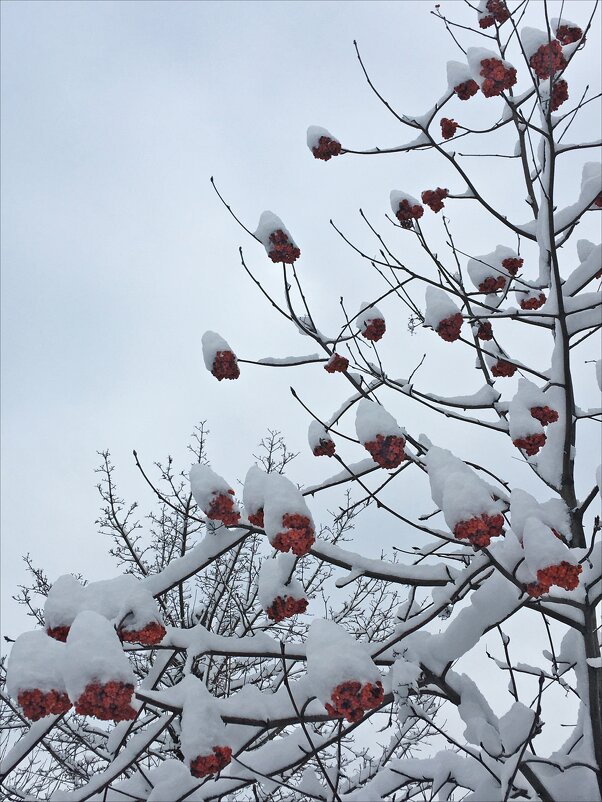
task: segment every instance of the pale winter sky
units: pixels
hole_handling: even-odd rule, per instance
[[[295,481],[311,484],[337,469],[308,455],[305,435],[309,418],[288,393],[291,383],[324,418],[349,394],[340,377],[327,377],[318,365],[287,371],[244,366],[240,381],[217,383],[202,365],[200,338],[205,329],[219,330],[242,358],[314,353],[313,344],[297,335],[260,296],[241,269],[237,247],[242,244],[249,263],[268,288],[280,295],[280,270],[234,223],[209,186],[210,174],[251,229],[265,208],[279,213],[303,249],[299,269],[321,329],[339,328],[341,294],[351,312],[383,291],[369,267],[339,239],[328,223],[330,217],[372,254],[378,247],[357,214],[360,205],[403,257],[420,259],[406,232],[392,229],[384,218],[391,188],[419,191],[439,185],[462,191],[452,172],[429,154],[341,158],[325,164],[313,160],[304,142],[308,124],[324,125],[352,149],[400,144],[408,135],[368,90],[353,51],[355,37],[376,83],[398,110],[424,112],[446,87],[445,61],[462,58],[426,2],[4,2],[2,4],[2,613],[4,634],[14,637],[29,624],[10,597],[25,577],[19,557],[27,551],[52,581],[63,572],[80,572],[91,581],[117,574],[97,529],[96,450],[111,449],[122,493],[130,500],[150,500],[130,454],[135,447],[147,466],[171,453],[184,470],[190,465],[185,446],[195,423],[206,418],[211,432],[209,455],[216,470],[234,482],[243,478],[266,427],[283,430],[291,449],[302,452],[290,473]],[[447,396],[479,389],[469,354],[456,352],[429,331],[407,332],[407,310],[389,301],[383,306],[391,333],[381,347],[391,376],[408,376],[428,349],[429,358],[417,376],[417,385]],[[402,425],[460,453],[512,464],[513,480],[527,487],[532,477],[508,443],[477,441],[475,436],[394,398],[391,409]],[[529,218],[526,204],[517,207],[514,163],[467,160],[478,185],[520,222]],[[514,245],[503,231],[480,224],[483,218],[463,201],[448,206],[460,247],[473,254],[490,252],[498,242]],[[369,532],[358,530],[358,547],[369,553],[410,541],[374,514]],[[572,82],[599,90],[599,35],[593,30],[584,56],[571,69]],[[561,180],[568,202],[578,194],[581,156],[569,157]],[[600,122],[591,106],[573,127],[572,140],[595,138]],[[579,377],[583,407],[597,403],[592,365],[583,364]],[[485,100],[478,97],[457,111],[473,121],[495,116]],[[430,512],[432,502],[410,486],[404,489],[412,512]],[[592,436],[580,491],[590,490],[597,448]],[[570,0],[566,13],[579,24],[587,19],[592,3]],[[599,241],[599,221],[587,218],[579,235]],[[451,1],[443,8],[470,22],[462,3]],[[441,241],[440,220],[430,217],[427,226],[435,241]],[[334,494],[315,507],[335,509],[339,499]],[[576,263],[573,243],[567,253],[567,270]],[[342,449],[349,461],[365,454]],[[542,368],[550,351],[542,339]],[[506,141],[499,149],[511,154],[514,143]]]

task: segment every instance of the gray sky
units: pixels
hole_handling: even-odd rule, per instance
[[[356,212],[361,205],[405,258],[421,258],[404,232],[390,231],[384,217],[392,187],[413,192],[439,185],[463,191],[449,169],[429,154],[313,161],[304,142],[308,124],[324,125],[351,148],[393,145],[408,137],[370,92],[360,72],[351,41],[356,38],[377,85],[400,111],[423,112],[446,87],[445,61],[462,58],[426,2],[285,2],[4,2],[2,6],[2,551],[4,632],[13,636],[25,626],[11,597],[24,577],[19,556],[27,550],[53,581],[61,573],[78,571],[92,581],[115,573],[94,523],[99,511],[95,483],[96,450],[110,447],[126,499],[149,499],[130,457],[134,447],[148,465],[170,453],[187,468],[186,443],[194,425],[206,417],[211,430],[210,453],[214,468],[232,481],[243,478],[256,445],[268,426],[283,430],[292,449],[306,451],[307,416],[287,393],[291,382],[326,417],[348,394],[338,377],[328,386],[316,365],[290,372],[244,367],[240,382],[216,382],[203,367],[199,338],[207,328],[220,331],[240,356],[250,358],[314,352],[313,343],[298,336],[262,300],[241,270],[237,250],[242,243],[250,264],[269,288],[280,294],[280,271],[234,223],[209,187],[210,174],[251,229],[265,208],[280,215],[303,249],[298,268],[323,329],[339,328],[341,293],[351,311],[381,291],[368,267],[343,244],[328,225],[330,216],[373,254],[377,249]],[[406,309],[386,304],[390,335],[382,345],[393,375],[408,376],[428,348],[422,386],[447,396],[479,389],[468,354],[451,366],[449,346],[425,330],[409,336]],[[491,251],[497,242],[514,245],[502,231],[481,226],[479,212],[460,203],[449,207],[461,245],[475,254]],[[516,210],[510,165],[471,160],[470,167],[491,196],[519,222],[528,219],[527,208]],[[467,447],[466,435],[395,400],[393,411],[410,431],[436,434],[442,445]],[[599,35],[595,31],[571,72],[576,83],[599,83]],[[293,478],[309,485],[334,468],[305,454],[296,463]],[[579,191],[578,156],[568,158],[561,179],[569,200]],[[574,126],[573,139],[592,139],[600,123],[591,107]],[[496,116],[480,97],[454,110],[456,119]],[[596,404],[592,366],[582,366],[583,405]],[[574,21],[583,23],[592,3],[573,0],[566,4]],[[599,241],[598,221],[586,220],[579,235]],[[508,459],[511,447],[498,454],[473,441],[475,452]],[[433,238],[441,240],[439,220],[428,220]],[[460,17],[469,20],[461,3],[447,2]],[[575,260],[572,244],[566,265]]]

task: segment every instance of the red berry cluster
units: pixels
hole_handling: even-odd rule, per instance
[[[348,370],[349,365],[349,361],[347,358],[340,355],[334,352],[332,356],[324,366],[324,369],[331,374],[337,372],[344,372]]]
[[[448,118],[442,118],[440,122],[441,128],[442,136],[445,140],[452,138],[455,134],[458,127],[458,123],[452,119]]]
[[[314,447],[313,452],[314,456],[326,456],[330,457],[334,456],[335,452],[335,444],[333,440],[329,439],[321,438],[318,445]]]
[[[283,597],[277,596],[266,610],[267,617],[277,623],[298,613],[304,613],[308,605],[308,601],[304,598],[298,599],[288,596]]]
[[[386,469],[392,469],[398,467],[406,457],[404,449],[405,443],[404,438],[394,435],[384,436],[378,433],[375,440],[364,443],[364,446],[377,464]]]
[[[512,377],[517,370],[517,366],[503,359],[499,359],[491,368],[492,376],[499,377]]]
[[[599,208],[602,208],[602,192],[600,192],[594,200],[593,205],[594,205]],[[596,277],[600,277],[597,274]]]
[[[557,411],[547,406],[535,406],[530,409],[530,413],[535,419],[539,420],[541,424],[545,426],[549,424],[557,421],[559,416]]]
[[[288,264],[293,264],[300,255],[300,249],[295,246],[290,242],[286,233],[280,229],[269,235],[269,240],[274,246],[268,253],[269,258],[275,263],[282,262]]]
[[[477,93],[479,88],[477,82],[470,78],[469,80],[461,83],[454,87],[454,91],[460,100],[464,101],[469,99]]]
[[[539,450],[545,445],[546,439],[545,433],[537,433],[535,434],[531,434],[524,437],[513,440],[514,445],[524,451],[527,455],[532,456],[538,453]]]
[[[547,44],[542,44],[534,54],[530,58],[529,63],[536,75],[540,80],[547,79],[567,66],[567,62],[562,51],[562,47],[559,41],[554,40]]]
[[[190,762],[190,771],[193,777],[200,778],[217,773],[231,762],[232,754],[231,748],[227,746],[216,746],[212,748],[213,754],[204,756],[199,756]]]
[[[375,684],[367,683],[362,687],[359,681],[348,681],[340,684],[332,691],[331,700],[334,704],[326,703],[325,708],[329,714],[338,718],[344,718],[350,722],[357,722],[362,718],[365,711],[378,707],[384,699],[384,690],[380,680]]]
[[[564,47],[581,39],[583,35],[583,32],[581,28],[567,25],[560,25],[556,32],[556,37]]]
[[[162,641],[166,633],[165,627],[158,622],[154,621],[149,623],[141,629],[137,630],[128,630],[121,628],[117,633],[122,641],[133,643],[137,643],[148,646],[156,645]]]
[[[31,689],[19,692],[18,697],[18,702],[21,707],[26,718],[34,722],[48,715],[59,715],[65,713],[71,708],[72,704],[67,694],[63,692],[52,690],[48,692],[43,692],[38,689]]]
[[[493,332],[491,323],[488,321],[484,321],[479,324],[477,335],[478,339],[485,341],[490,341],[493,337]]]
[[[551,111],[555,111],[569,98],[568,87],[568,83],[563,79],[556,81],[553,87],[551,98]]]
[[[457,313],[441,321],[437,326],[436,331],[441,338],[446,341],[452,342],[458,339],[460,335],[461,328],[463,321],[462,313]]]
[[[212,367],[211,372],[219,381],[226,379],[233,380],[239,378],[240,373],[235,354],[230,351],[218,351],[215,356]]]
[[[70,630],[70,626],[59,626],[53,628],[49,627],[46,631],[49,636],[57,640],[65,643]]]
[[[549,591],[551,586],[554,585],[561,587],[567,590],[573,590],[577,588],[579,583],[579,575],[582,571],[582,565],[574,565],[563,560],[560,564],[537,570],[537,582],[527,585],[526,590],[529,596],[537,598]]]
[[[485,279],[479,286],[479,291],[485,293],[495,293],[503,289],[506,284],[506,277],[499,275],[501,276],[491,276]]]
[[[523,259],[519,257],[508,257],[502,261],[502,266],[513,276],[515,276],[524,263]]]
[[[251,524],[260,528],[264,528],[264,512],[263,508],[259,508],[254,514],[248,516],[248,519]]]
[[[78,714],[93,716],[102,720],[111,720],[115,722],[126,720],[133,720],[136,716],[136,712],[130,704],[134,689],[134,685],[116,681],[111,681],[103,684],[96,682],[87,685],[84,691],[75,704],[75,709]]]
[[[462,521],[455,525],[453,532],[455,537],[459,539],[467,539],[473,546],[480,547],[488,546],[492,537],[495,537],[503,534],[504,517],[500,514],[492,516],[483,513],[482,515],[473,518],[466,521]]]
[[[321,136],[319,139],[319,145],[312,148],[312,154],[317,159],[327,161],[331,158],[340,154],[341,150],[341,143],[326,136]]]
[[[291,551],[298,556],[302,556],[308,553],[315,541],[314,530],[308,517],[297,513],[291,514],[287,513],[282,516],[282,524],[286,531],[278,532],[272,543],[273,547],[278,550],[284,552]]]
[[[485,79],[480,89],[486,97],[490,97],[499,96],[504,90],[512,87],[516,82],[516,69],[512,67],[505,67],[501,60],[494,58],[486,58],[481,61],[481,68],[480,73]]]
[[[413,224],[413,220],[418,220],[423,216],[424,208],[419,204],[411,205],[407,198],[399,202],[399,207],[396,216],[400,223],[402,228],[407,229],[411,229]]]
[[[479,25],[482,29],[486,29],[496,22],[501,25],[510,18],[510,13],[504,0],[488,0],[486,7],[490,14],[482,17],[479,20]]]
[[[543,293],[539,293],[539,295],[530,297],[526,299],[520,300],[520,305],[523,310],[534,310],[538,309],[545,304],[546,300],[546,295]]]
[[[207,512],[207,517],[214,520],[221,520],[224,525],[231,526],[238,524],[240,517],[240,513],[234,509],[234,501],[231,497],[234,493],[233,489],[228,489],[227,494],[221,493],[214,493],[211,503]]]
[[[383,336],[386,330],[386,326],[385,321],[381,318],[371,319],[361,332],[362,336],[367,339],[374,342],[379,341]]]
[[[424,203],[430,207],[433,212],[438,213],[444,206],[443,199],[447,198],[449,193],[448,189],[440,187],[434,190],[427,190],[423,191],[421,196]]]

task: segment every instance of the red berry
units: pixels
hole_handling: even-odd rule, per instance
[[[458,127],[458,123],[452,119],[446,118],[442,118],[440,122],[441,128],[442,136],[445,140],[452,138],[455,134]]]
[[[549,591],[551,586],[554,585],[561,587],[567,590],[573,590],[577,588],[579,583],[579,575],[582,571],[582,565],[574,565],[563,560],[560,564],[537,570],[537,582],[529,584],[525,587],[528,595],[537,598]]]
[[[399,202],[399,207],[396,216],[400,223],[402,228],[411,229],[413,224],[413,220],[417,220],[421,218],[424,212],[423,207],[419,204],[411,205],[407,198]]]
[[[479,88],[478,84],[472,79],[467,80],[454,87],[454,91],[460,100],[464,101],[469,99],[477,93]]]
[[[268,253],[269,258],[275,263],[282,262],[288,264],[293,264],[300,255],[300,249],[295,246],[290,242],[286,233],[283,230],[279,229],[269,235],[269,241],[274,245]]]
[[[321,136],[318,145],[312,148],[312,154],[317,159],[327,161],[331,158],[340,154],[341,150],[341,143],[326,136]]]
[[[545,445],[546,439],[545,433],[537,433],[513,440],[513,444],[518,448],[526,452],[527,455],[532,456],[538,453],[539,450]]]
[[[554,83],[551,99],[551,111],[555,111],[569,98],[568,88],[568,84],[563,78]]]
[[[349,360],[346,358],[337,354],[338,353],[334,353],[324,366],[324,369],[331,374],[337,372],[344,372],[348,370],[349,364]]]
[[[326,456],[330,457],[334,456],[335,452],[335,444],[333,440],[329,439],[321,438],[318,445],[314,447],[313,452],[314,456]]]
[[[485,29],[495,24],[495,20],[493,15],[488,15],[479,18],[479,24],[480,28]]]
[[[485,279],[479,286],[479,291],[485,293],[495,293],[503,289],[506,284],[506,277],[499,275],[501,276],[491,276]]]
[[[484,513],[473,518],[456,524],[453,531],[455,537],[459,539],[467,539],[473,546],[478,547],[488,546],[492,537],[498,536],[503,534],[504,517],[500,514],[492,516]]]
[[[450,190],[438,187],[436,190],[427,190],[423,191],[421,196],[424,203],[428,205],[433,212],[437,213],[444,207],[443,200],[448,197],[449,191]]]
[[[380,340],[386,331],[386,326],[385,321],[381,318],[376,318],[369,321],[368,323],[361,332],[362,336],[367,339],[375,342]]]
[[[122,641],[133,643],[138,643],[149,646],[156,645],[162,641],[166,633],[166,627],[155,621],[149,623],[141,629],[137,630],[127,630],[123,628],[119,629],[118,634]]]
[[[441,321],[437,326],[436,331],[443,340],[450,342],[457,340],[460,336],[461,327],[463,322],[463,318],[461,313],[457,313]]]
[[[530,58],[529,63],[536,75],[540,80],[547,79],[567,66],[567,62],[562,51],[562,47],[559,41],[554,40],[547,44],[542,44],[534,54]]]
[[[539,295],[530,297],[526,299],[520,301],[520,305],[523,310],[535,310],[539,308],[544,305],[546,301],[546,297],[544,293],[539,293]]]
[[[272,546],[276,549],[283,552],[291,551],[298,556],[301,556],[308,553],[315,541],[314,530],[308,517],[297,513],[291,514],[287,513],[282,516],[282,525],[286,531],[279,532],[272,541]]]
[[[225,526],[233,526],[239,523],[240,517],[240,513],[234,509],[234,501],[231,497],[234,493],[233,489],[229,489],[228,494],[220,493],[214,493],[208,510],[206,511],[207,517],[213,520],[220,520]]]
[[[218,351],[215,356],[212,367],[211,372],[219,381],[226,379],[234,380],[240,377],[240,371],[234,353],[230,351]]]
[[[227,746],[215,746],[212,748],[213,754],[204,756],[199,756],[190,762],[190,771],[193,777],[200,778],[217,773],[231,762],[232,754],[231,748]]]
[[[308,602],[306,598],[297,599],[287,596],[284,597],[278,596],[266,610],[267,617],[277,623],[298,613],[304,613],[308,606]]]
[[[405,443],[404,438],[394,435],[384,436],[378,433],[375,440],[364,443],[364,446],[377,464],[386,469],[392,469],[398,467],[406,457],[404,449]]]
[[[602,192],[598,194],[593,203],[593,205],[597,206],[598,208],[602,208]],[[602,277],[600,274],[596,274],[596,278]]]
[[[44,717],[50,715],[59,715],[67,712],[73,706],[68,696],[65,692],[54,690],[43,692],[38,689],[30,689],[19,692],[17,700],[22,709],[25,716],[30,720],[35,722]]]
[[[53,628],[49,627],[46,631],[49,636],[59,641],[66,642],[68,634],[69,634],[70,626],[59,626]]]
[[[264,512],[263,508],[259,508],[254,514],[248,516],[248,520],[252,525],[260,528],[264,528]]]
[[[556,37],[563,46],[579,41],[583,37],[583,32],[581,28],[567,25],[560,25],[556,32]]]
[[[329,714],[338,718],[344,718],[350,722],[357,722],[362,718],[365,710],[373,709],[381,705],[384,698],[384,690],[380,680],[374,685],[368,682],[362,687],[359,681],[348,681],[340,684],[333,689],[331,697],[332,704],[326,702],[325,707]]]
[[[502,261],[502,266],[513,276],[515,276],[524,263],[523,259],[519,257],[508,257]]]
[[[480,89],[486,97],[499,96],[504,90],[512,87],[516,82],[516,69],[512,67],[505,67],[504,63],[500,60],[495,58],[481,60],[481,68],[480,73],[485,79]]]
[[[482,321],[478,327],[477,336],[480,340],[485,341],[490,341],[493,337],[493,332],[491,323],[488,321]]]
[[[500,25],[509,19],[510,13],[506,5],[505,0],[488,0],[486,7],[488,11],[492,13],[495,20]]]
[[[530,409],[531,416],[540,421],[540,423],[544,426],[557,421],[559,416],[557,411],[547,406],[535,406]]]
[[[503,359],[499,359],[491,368],[492,376],[499,377],[512,377],[518,368],[513,364]]]
[[[94,682],[87,686],[75,704],[75,709],[78,714],[93,716],[102,720],[111,720],[115,722],[126,720],[133,720],[136,716],[136,712],[130,704],[134,689],[134,685],[116,681],[105,683]]]

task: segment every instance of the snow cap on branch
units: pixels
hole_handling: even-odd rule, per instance
[[[319,421],[313,420],[310,424],[308,430],[308,441],[313,454],[316,456],[333,456],[335,452],[335,444],[326,428],[319,422]]]
[[[578,561],[574,551],[568,548],[566,544],[554,534],[552,528],[544,523],[537,517],[528,517],[524,524],[522,536],[522,540],[527,567],[533,579],[537,579],[537,571],[566,562],[572,565],[577,565]]]
[[[555,530],[570,542],[571,538],[570,517],[568,507],[560,498],[552,498],[546,502],[540,503],[531,495],[520,488],[514,488],[511,493],[510,513],[512,530],[522,543],[524,529],[527,519],[536,518],[550,528]]]
[[[307,144],[314,157],[321,160],[327,161],[331,158],[340,154],[341,150],[341,143],[325,128],[318,126],[309,126],[307,130]]]
[[[262,561],[258,579],[258,599],[263,609],[271,619],[278,621],[289,617],[298,612],[304,612],[307,606],[304,589],[300,583],[291,577],[297,561],[293,553],[280,554],[273,559],[266,558]]]
[[[292,236],[279,217],[270,211],[264,211],[261,215],[257,229],[254,233],[257,238],[264,246],[268,255],[272,261],[290,263],[294,262],[300,256],[300,251]]]
[[[265,486],[264,518],[266,535],[272,545],[282,551],[292,550],[298,556],[307,552],[315,540],[314,535],[315,531],[312,517],[308,507],[300,491],[290,480],[280,474],[273,473],[267,475]]]
[[[6,680],[6,688],[10,696],[16,700],[20,692],[28,690],[38,690],[44,693],[52,690],[62,692],[66,690],[64,675],[66,645],[50,637],[42,630],[36,630],[21,634],[16,640],[12,647],[8,660]]]
[[[367,302],[363,302],[360,308],[360,312],[355,319],[355,323],[362,336],[372,341],[376,341],[380,340],[385,332],[386,328],[384,316],[376,306]]]
[[[227,379],[235,379],[239,377],[240,373],[235,354],[225,339],[215,332],[211,331],[206,331],[202,337],[202,346],[203,356],[206,367],[218,380]]]
[[[227,734],[227,729],[218,712],[217,701],[207,689],[204,683],[192,675],[188,675],[178,684],[177,689],[181,695],[182,711],[181,750],[189,764],[198,757],[212,754],[213,747],[227,745],[229,741]]]
[[[59,577],[52,585],[45,601],[44,614],[45,623],[48,630],[53,630],[69,627],[83,606],[84,600],[84,588],[72,574],[66,574]],[[66,639],[66,631],[64,637],[58,638],[62,640]]]
[[[245,478],[243,493],[243,503],[247,517],[250,519],[256,517],[259,512],[263,510],[265,499],[265,491],[268,474],[256,465],[254,465],[249,468]]]
[[[197,504],[210,519],[221,520],[227,525],[235,525],[240,520],[240,512],[237,504],[233,498],[234,492],[224,478],[215,473],[208,465],[196,464],[191,467],[189,475],[191,486],[191,491]]]
[[[516,252],[512,249],[502,245],[497,245],[494,252],[469,259],[467,266],[467,270],[472,282],[479,291],[489,293],[496,292],[504,288],[509,278],[509,274],[514,275],[519,267],[522,262],[518,257]]]

